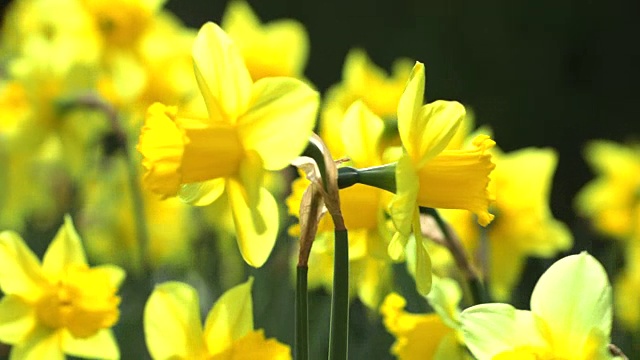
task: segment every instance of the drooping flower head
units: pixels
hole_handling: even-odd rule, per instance
[[[178,195],[185,201],[195,205],[207,205],[217,199],[223,192],[227,193],[237,233],[239,246],[244,259],[252,266],[259,267],[265,262],[274,244],[278,228],[278,213],[276,200],[263,185],[264,170],[279,170],[285,167],[304,150],[314,125],[318,102],[318,94],[302,81],[287,77],[265,78],[253,82],[237,48],[220,27],[213,23],[207,23],[199,31],[193,47],[195,75],[206,109],[187,111],[157,103],[149,107],[145,124],[137,147],[144,157],[142,165],[146,168],[145,183],[153,191],[165,197]]]
[[[473,139],[473,148],[460,150],[444,150],[455,134],[465,114],[465,109],[460,103],[452,101],[438,101],[423,105],[425,78],[424,64],[417,62],[413,69],[405,90],[398,105],[398,127],[403,149],[396,167],[396,193],[388,209],[397,231],[389,246],[389,253],[393,259],[402,259],[411,231],[417,237],[415,254],[422,260],[416,260],[416,280],[420,291],[426,294],[430,286],[430,260],[420,238],[418,207],[467,209],[477,215],[479,224],[485,226],[494,218],[487,210],[493,198],[488,189],[489,175],[495,166],[488,151],[496,143],[484,134]]]
[[[583,253],[566,257],[553,264],[540,278],[533,291],[531,298],[531,311],[519,310],[508,304],[497,303],[477,305],[464,310],[461,315],[461,325],[466,344],[471,352],[480,360],[489,359],[521,359],[525,358],[546,359],[611,359],[615,357],[608,352],[611,333],[612,319],[612,297],[611,286],[604,268],[597,260],[587,253]]]
[[[66,217],[63,225],[45,253],[42,264],[27,247],[18,234],[7,231],[0,233],[0,260],[3,264],[0,270],[0,287],[5,295],[0,302],[0,341],[13,345],[11,359],[63,359],[65,354],[89,358],[119,359],[119,350],[111,328],[119,319],[119,297],[115,294],[124,277],[124,271],[117,267],[106,265],[89,268],[80,239],[72,224],[70,217]]]
[[[153,360],[169,359],[189,360],[194,359],[261,359],[278,360],[291,359],[290,348],[274,339],[265,339],[263,330],[253,330],[253,307],[251,297],[252,278],[250,280],[227,291],[219,298],[210,311],[202,329],[198,295],[195,289],[186,284],[178,282],[169,282],[158,285],[148,299],[144,313],[144,324],[146,341]]]

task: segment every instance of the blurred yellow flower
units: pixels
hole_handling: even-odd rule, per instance
[[[363,49],[353,49],[347,54],[342,73],[342,81],[328,89],[321,114],[320,135],[331,150],[334,157],[339,158],[346,156],[341,134],[342,121],[347,110],[356,100],[361,100],[368,109],[385,121],[385,127],[396,127],[386,125],[386,123],[395,123],[398,103],[405,87],[414,62],[405,58],[398,59],[393,63],[391,74],[389,74],[372,62]],[[390,143],[397,145],[397,134],[390,139],[383,138],[380,144],[380,151]]]
[[[119,317],[119,297],[115,294],[124,278],[124,271],[115,266],[105,265],[92,268],[88,267],[81,241],[73,226],[71,219],[67,216],[63,225],[50,245],[41,264],[36,257],[27,247],[19,235],[13,232],[0,233],[0,286],[5,295],[0,302],[0,341],[13,345],[11,359],[62,359],[64,354],[92,358],[119,359],[119,350],[111,329]]]
[[[586,159],[593,169],[597,177],[586,185],[575,198],[575,206],[579,214],[590,219],[596,229],[605,234],[624,241],[632,237],[640,235],[640,191],[640,146],[636,145],[627,146],[604,140],[597,140],[589,143],[584,151]]]
[[[278,76],[301,77],[309,55],[309,41],[305,28],[300,22],[290,19],[276,20],[263,25],[254,13],[248,3],[242,0],[233,0],[228,5],[221,22],[221,26],[238,47],[253,80],[257,82],[260,78]]]
[[[610,340],[612,321],[612,296],[611,287],[605,271],[601,264],[589,254],[583,253],[566,257],[556,262],[541,276],[534,289],[531,298],[531,311],[518,310],[508,304],[497,303],[477,305],[464,310],[460,316],[465,342],[469,349],[478,360],[491,359],[578,359],[590,360],[615,358],[609,352],[608,347]]]
[[[291,359],[290,348],[274,339],[266,339],[262,330],[253,330],[253,307],[251,297],[252,278],[245,283],[226,291],[216,302],[207,317],[203,329],[201,323],[199,299],[196,290],[187,284],[176,282],[168,282],[158,285],[148,299],[144,313],[144,326],[147,345],[152,358],[156,360],[167,359],[182,359],[186,360],[199,359],[234,360],[269,359]]]
[[[615,302],[615,313],[624,327],[636,331],[640,330],[640,301],[640,242],[636,242],[637,240],[633,239],[634,242],[629,246],[626,252],[626,268],[622,270],[615,282],[614,286]]]
[[[428,300],[436,312],[427,314],[415,314],[404,311],[406,300],[396,293],[388,295],[380,308],[384,324],[388,331],[397,338],[391,349],[391,353],[401,360],[438,359],[444,360],[471,359],[464,347],[459,334],[458,318],[459,314],[458,305],[462,295],[461,291],[457,284],[451,279],[434,277],[433,289],[428,296]]]
[[[495,148],[493,155],[497,166],[491,175],[492,186],[496,188],[496,197],[491,209],[496,218],[485,231],[474,225],[473,217],[467,212],[452,210],[442,211],[443,215],[458,233],[470,253],[479,257],[486,256],[487,274],[492,295],[497,300],[504,301],[510,298],[511,291],[520,278],[527,256],[549,258],[555,256],[558,252],[568,250],[572,246],[573,238],[567,226],[554,218],[549,207],[549,199],[552,181],[557,162],[557,153],[551,149],[527,148],[504,154]],[[482,256],[481,236],[486,236],[488,243],[488,251]],[[482,266],[483,260],[479,259],[478,265]]]
[[[489,151],[496,143],[487,136],[482,135],[473,140],[473,149],[465,150],[444,150],[455,134],[465,114],[465,109],[460,103],[448,101],[437,101],[423,106],[425,78],[424,64],[417,62],[398,105],[398,127],[403,149],[395,170],[396,178],[396,193],[389,206],[389,212],[397,231],[389,245],[389,254],[395,260],[402,259],[411,231],[416,236],[415,249],[416,261],[416,281],[420,292],[426,295],[430,286],[431,267],[429,257],[422,241],[419,226],[418,206],[437,208],[450,208],[465,209],[475,213],[481,225],[485,226],[494,218],[487,210],[493,198],[488,189],[489,175],[495,166],[492,162]]]
[[[146,122],[139,139],[138,149],[143,155],[143,165],[146,169],[144,180],[151,190],[165,197],[179,195],[184,200],[195,205],[208,205],[225,192],[228,196],[242,255],[249,265],[258,267],[265,263],[273,247],[278,229],[278,213],[276,200],[263,185],[264,170],[280,170],[303,151],[314,126],[318,102],[318,94],[302,82],[293,78],[266,78],[253,82],[236,47],[223,30],[213,23],[206,23],[198,33],[193,48],[195,74],[207,111],[191,113],[179,112],[177,108],[155,103],[148,110]]]

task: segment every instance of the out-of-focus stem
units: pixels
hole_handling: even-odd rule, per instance
[[[452,229],[445,222],[439,214],[436,209],[430,208],[424,208],[427,213],[433,217],[444,236],[445,245],[449,250],[452,255],[457,266],[462,273],[468,285],[471,297],[471,302],[474,304],[482,303],[487,301],[483,285],[478,273],[469,260],[465,250],[460,240]]]

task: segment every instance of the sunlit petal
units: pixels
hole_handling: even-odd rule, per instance
[[[56,276],[64,271],[66,267],[75,265],[86,266],[87,262],[85,253],[79,235],[76,230],[69,215],[64,216],[64,223],[49,246],[44,256],[43,261],[42,268],[45,273]]]
[[[28,300],[35,300],[40,296],[42,287],[46,282],[41,271],[39,262],[37,258],[25,244],[21,237],[16,233],[8,231],[0,233],[0,265],[0,285],[4,294],[16,294]]]
[[[21,343],[32,330],[33,330],[37,323],[36,314],[32,305],[19,296],[11,295],[5,295],[0,302],[0,341],[10,344]]]
[[[233,123],[237,117],[246,110],[250,99],[252,81],[240,53],[228,35],[215,23],[208,22],[200,29],[193,46],[193,56],[196,79],[207,106],[210,118],[214,121],[224,120]]]
[[[553,344],[557,348],[558,355],[567,355],[576,351],[576,347],[583,346],[593,328],[597,329],[608,338],[611,332],[612,320],[612,291],[606,272],[600,263],[588,253],[583,253],[566,257],[553,264],[541,277],[534,288],[531,299],[531,309],[533,313],[545,319]],[[580,301],[561,301],[558,299],[575,299],[578,293]]]
[[[242,256],[249,265],[256,267],[260,267],[265,263],[271,252],[275,243],[279,226],[279,220],[278,206],[276,201],[269,191],[262,187],[259,190],[259,195],[257,207],[251,207],[250,202],[249,195],[244,187],[241,183],[234,179],[229,179],[226,184],[226,191],[228,195],[237,234],[238,243]]]
[[[72,336],[70,332],[66,331],[62,331],[62,349],[69,355],[87,358],[95,358],[108,359],[108,360],[120,358],[120,353],[116,339],[111,329],[102,329],[92,336],[88,338],[77,338]]]
[[[345,113],[341,131],[346,152],[355,165],[361,167],[380,165],[380,150],[378,147],[379,140],[384,130],[384,122],[377,116],[361,101],[356,101],[349,107]]]
[[[198,296],[196,290],[185,284],[177,282],[168,282],[157,285],[147,302],[144,312],[144,327],[147,346],[151,355],[154,359],[189,358],[195,358],[206,351],[202,331]]]
[[[218,354],[230,347],[232,343],[238,341],[253,330],[253,308],[251,294],[253,279],[252,277],[246,282],[236,286],[226,292],[217,300],[206,319],[204,331],[205,340],[210,354]]]
[[[314,127],[319,99],[319,94],[302,81],[292,78],[280,77],[278,78],[265,78],[256,82],[252,88],[251,99],[247,112],[238,121],[238,130],[244,146],[246,150],[255,150],[263,158],[265,170],[279,170],[289,165],[292,160],[303,152]]]

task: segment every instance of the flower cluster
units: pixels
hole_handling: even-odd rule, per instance
[[[189,359],[308,359],[311,351],[340,360],[350,355],[348,342],[361,339],[349,330],[350,318],[372,323],[394,336],[386,343],[363,339],[401,359],[624,358],[624,354],[611,343],[614,310],[624,327],[637,333],[640,323],[640,220],[638,148],[605,141],[591,142],[585,155],[599,176],[576,196],[576,210],[627,256],[612,288],[603,264],[586,252],[561,258],[547,269],[532,291],[529,310],[518,310],[517,292],[530,257],[550,259],[572,250],[574,239],[569,227],[554,217],[549,201],[559,155],[553,148],[527,147],[510,151],[500,150],[488,125],[477,128],[471,108],[457,101],[425,99],[426,68],[423,62],[400,57],[387,74],[362,48],[347,53],[341,80],[324,92],[303,76],[311,46],[304,25],[290,18],[263,23],[245,0],[230,1],[220,22],[191,29],[165,8],[165,0],[13,0],[6,12],[0,39],[0,351],[10,351],[9,359],[120,358]]]

